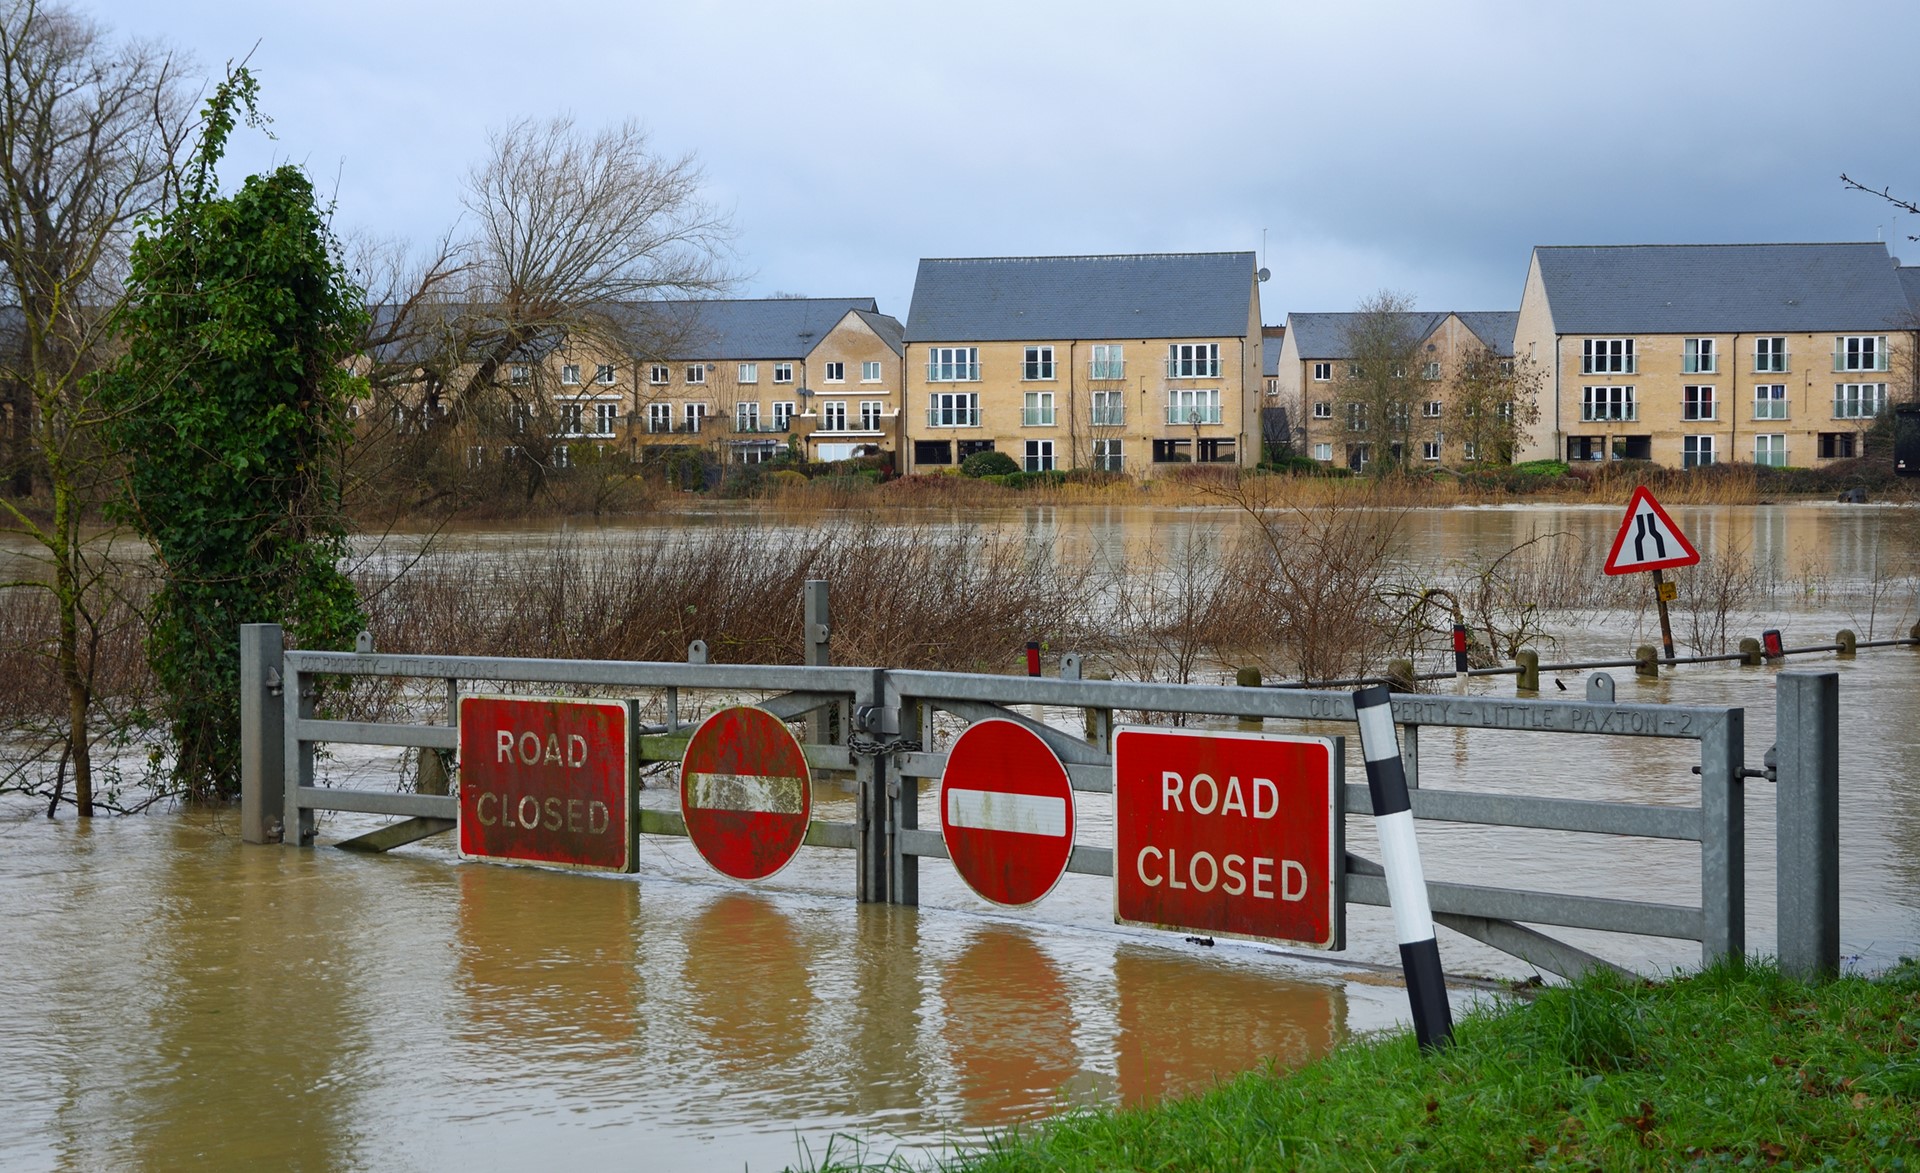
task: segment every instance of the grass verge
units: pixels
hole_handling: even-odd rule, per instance
[[[1920,1169],[1920,963],[1908,960],[1886,975],[1810,985],[1783,977],[1771,966],[1720,967],[1664,984],[1599,977],[1465,1017],[1449,1050],[1423,1056],[1407,1034],[1356,1043],[1295,1072],[1252,1072],[1203,1095],[1142,1109],[1081,1111],[996,1137],[983,1149],[940,1166],[952,1170],[1419,1170],[1748,1168]]]

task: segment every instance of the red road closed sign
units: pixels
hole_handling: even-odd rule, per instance
[[[576,867],[631,871],[633,867],[628,709],[620,702],[469,696],[461,698],[459,713],[460,774],[458,832],[461,853],[474,857],[517,859]]]
[[[805,839],[811,812],[810,773],[801,744],[783,720],[764,710],[746,705],[717,710],[697,728],[682,759],[681,806],[689,836],[702,857],[716,870],[737,880],[768,878],[790,862]]]
[[[1344,947],[1344,842],[1340,760],[1335,739],[1127,727],[1115,735],[1115,918],[1117,922],[1335,949]]]
[[[993,717],[970,725],[952,745],[942,778],[941,797],[942,831],[949,854],[959,875],[975,893],[998,905],[1016,906],[1034,903],[1052,890],[1066,870],[1074,840],[1074,804],[1068,773],[1050,747],[1035,733],[1016,722]]]

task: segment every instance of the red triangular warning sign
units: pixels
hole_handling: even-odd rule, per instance
[[[1697,564],[1701,557],[1645,486],[1638,486],[1634,493],[1603,569],[1608,576]]]

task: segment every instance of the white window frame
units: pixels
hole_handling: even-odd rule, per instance
[[[1329,462],[1333,459],[1333,445],[1329,442],[1314,443],[1313,458],[1318,461]]]
[[[1888,339],[1887,335],[1843,335],[1835,337],[1835,372],[1882,372],[1890,369]]]
[[[1756,384],[1753,389],[1754,393],[1753,420],[1785,420],[1789,418],[1787,384]]]
[[[978,392],[934,392],[929,395],[928,427],[979,427],[981,422]]]
[[[707,413],[705,403],[691,402],[684,405],[684,415],[686,430],[689,434],[698,434],[702,429]]]
[[[569,386],[576,386],[580,384],[581,366],[576,363],[562,364],[561,373],[561,384]]]
[[[1786,435],[1782,433],[1757,433],[1754,437],[1754,464],[1775,467],[1785,467],[1787,463]]]
[[[1426,381],[1439,381],[1441,377],[1441,363],[1437,361],[1429,361],[1425,366],[1423,376]]]
[[[757,384],[759,380],[758,373],[759,363],[743,363],[737,364],[737,383],[743,385]]]
[[[1860,420],[1870,420],[1878,416],[1886,405],[1888,384],[1884,383],[1836,383],[1833,419]]]
[[[778,431],[786,431],[790,429],[792,420],[796,412],[796,403],[792,401],[776,401],[770,404],[774,428]]]
[[[662,364],[652,364],[649,371],[649,383],[653,385],[666,385],[670,380],[670,368]]]
[[[752,433],[759,431],[759,404],[755,402],[736,402],[735,427],[736,432]]]
[[[691,364],[685,368],[685,382],[690,385],[701,385],[706,383],[707,367],[703,364]]]
[[[1688,469],[1710,466],[1715,463],[1715,436],[1711,434],[1691,434],[1682,436],[1682,467]]]
[[[570,447],[566,444],[557,444],[552,447],[552,464],[554,468],[562,469],[571,468]]]
[[[843,400],[830,400],[821,402],[821,430],[829,432],[847,432],[847,402]]]
[[[861,383],[880,383],[883,378],[882,365],[881,361],[863,361],[861,365]]]
[[[1092,347],[1089,370],[1089,378],[1095,380],[1119,380],[1125,378],[1125,361],[1124,346],[1120,344],[1094,344]]]
[[[859,402],[860,430],[867,431],[881,430],[885,405],[884,401],[872,400],[863,400]]]
[[[1172,424],[1218,424],[1222,422],[1221,393],[1219,388],[1197,388],[1193,389],[1169,388],[1168,394],[1167,423]]]
[[[1347,416],[1347,430],[1351,432],[1364,432],[1368,430],[1367,405],[1359,402],[1349,402]]]
[[[1312,405],[1311,414],[1314,419],[1333,419],[1333,403],[1329,401],[1315,401]]]
[[[594,436],[609,437],[615,434],[619,421],[621,404],[614,400],[601,400],[594,404]]]
[[[1638,420],[1634,385],[1606,385],[1584,385],[1581,416],[1583,422],[1630,422]]]
[[[1096,470],[1111,472],[1124,472],[1124,442],[1120,439],[1094,439],[1093,444],[1092,463]]]
[[[793,364],[789,362],[777,362],[773,364],[772,382],[776,384],[789,384],[793,382]]]
[[[671,433],[673,428],[673,413],[671,404],[663,402],[648,404],[647,431],[651,434],[664,434]]]
[[[1025,392],[1022,413],[1022,426],[1028,427],[1055,426],[1054,393],[1050,392]]]
[[[1637,373],[1634,338],[1587,338],[1583,340],[1582,374],[1611,373]]]
[[[1684,339],[1682,373],[1718,373],[1716,339],[1709,337],[1691,337]]]
[[[1711,385],[1703,385],[1692,384],[1682,386],[1682,420],[1687,421],[1710,421],[1717,419],[1715,386]]]
[[[561,403],[560,419],[558,434],[565,435],[584,435],[584,419],[585,405],[579,402]]]
[[[1092,391],[1091,396],[1091,426],[1099,427],[1112,426],[1123,426],[1125,422],[1125,391]]]
[[[1753,360],[1753,372],[1762,374],[1785,373],[1789,370],[1789,353],[1787,349],[1787,340],[1785,336],[1765,336],[1756,338]]]
[[[928,353],[928,382],[980,382],[980,367],[977,347],[930,347]]]
[[[531,366],[525,363],[509,363],[509,381],[512,386],[523,386],[530,385],[532,381]]]
[[[1056,377],[1056,367],[1054,359],[1054,347],[1049,344],[1024,347],[1022,372],[1024,381],[1054,381]]]
[[[1329,361],[1312,363],[1312,382],[1330,382],[1332,378],[1332,368],[1333,364]]]
[[[1477,445],[1475,441],[1469,440],[1463,441],[1462,448],[1462,457],[1464,461],[1471,462],[1477,460]]]
[[[1444,402],[1435,400],[1424,401],[1422,414],[1424,418],[1441,418]]]
[[[608,386],[612,385],[616,382],[617,372],[614,364],[596,364],[596,372],[595,381],[597,385]]]
[[[1219,343],[1169,343],[1168,368],[1168,377],[1184,379],[1220,377]]]
[[[1422,459],[1436,462],[1440,460],[1444,440],[1437,435],[1432,441],[1422,441]]]
[[[827,361],[822,364],[822,377],[824,383],[845,383],[845,361]]]
[[[1023,462],[1023,471],[1032,472],[1052,471],[1055,467],[1054,450],[1054,442],[1050,439],[1030,439],[1025,441],[1025,454]]]

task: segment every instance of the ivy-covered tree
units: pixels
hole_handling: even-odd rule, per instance
[[[347,647],[364,622],[351,582],[337,567],[346,543],[336,472],[357,380],[348,367],[362,323],[364,300],[349,281],[309,178],[292,165],[249,177],[232,195],[220,195],[215,171],[239,113],[255,125],[256,82],[243,67],[215,89],[177,207],[149,226],[133,247],[124,333],[128,353],[108,380],[109,395],[124,408],[114,433],[130,469],[125,511],[153,546],[164,581],[155,603],[147,652],[164,696],[175,749],[175,779],[196,797],[232,795],[239,783],[238,625],[251,622],[283,622],[301,647]]]

